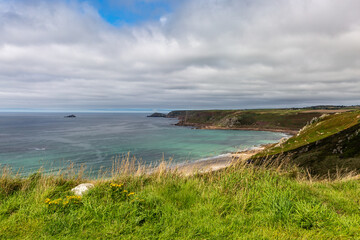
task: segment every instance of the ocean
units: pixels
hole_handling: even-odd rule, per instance
[[[145,113],[74,113],[77,118],[64,118],[65,113],[0,113],[0,166],[9,166],[15,171],[25,174],[36,172],[41,167],[46,171],[59,169],[71,162],[75,164],[84,164],[87,168],[95,172],[102,168],[111,168],[114,158],[130,153],[145,164],[156,164],[163,158],[167,160],[172,159],[172,164],[194,161],[217,156],[222,154],[246,149],[263,144],[276,142],[286,135],[281,133],[261,131],[219,130],[202,130],[185,127],[175,126],[177,119],[159,118],[147,118]]]

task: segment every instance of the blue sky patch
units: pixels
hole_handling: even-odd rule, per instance
[[[81,0],[81,2],[85,2],[91,5],[96,8],[101,16],[109,23],[114,25],[133,24],[146,21],[157,20],[162,16],[168,13],[172,12],[174,5],[174,1],[164,0],[117,0],[119,1],[111,0]]]

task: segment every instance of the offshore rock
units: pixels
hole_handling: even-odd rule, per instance
[[[94,187],[94,184],[90,183],[85,183],[81,184],[72,189],[71,191],[74,192],[75,195],[80,196],[81,196],[90,189]]]
[[[164,118],[168,116],[167,115],[162,113],[156,113],[158,112],[154,113],[146,117],[160,117]]]

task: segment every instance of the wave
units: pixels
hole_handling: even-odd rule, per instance
[[[34,147],[36,148],[30,148],[30,150],[39,151],[45,151],[46,150],[45,146],[44,148],[38,148]]]

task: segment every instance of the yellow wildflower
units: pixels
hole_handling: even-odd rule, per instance
[[[81,200],[81,196],[67,196],[65,197],[69,200],[75,199],[73,200],[79,200],[80,201]]]
[[[121,188],[123,185],[124,184],[119,184],[111,183],[110,186],[113,187]]]
[[[54,204],[58,204],[63,200],[60,198],[58,199],[56,199],[52,201]]]

